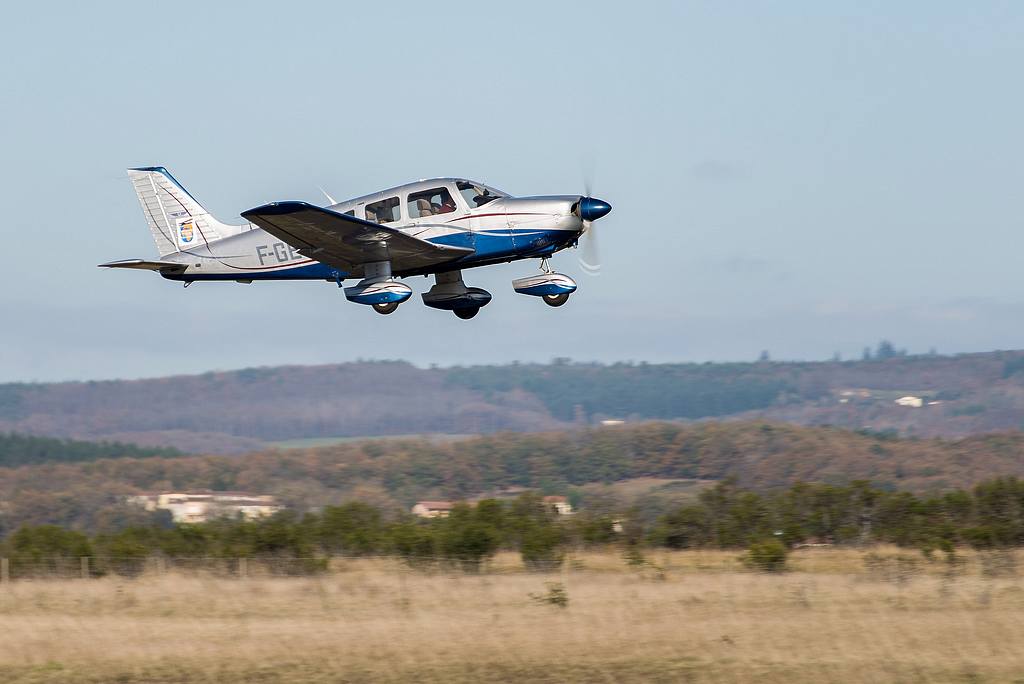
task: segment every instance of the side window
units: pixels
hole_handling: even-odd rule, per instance
[[[347,211],[342,215],[353,217],[355,217],[355,209],[351,209]]]
[[[408,211],[410,218],[418,218],[455,212],[456,206],[447,188],[442,187],[409,194],[408,200]]]
[[[399,221],[399,201],[398,197],[392,197],[375,203],[367,204],[365,208],[366,220],[370,221],[374,221],[381,224]]]
[[[464,198],[469,206],[473,208],[482,206],[499,197],[497,195],[491,194],[490,189],[467,181],[458,181],[457,186],[460,193]]]

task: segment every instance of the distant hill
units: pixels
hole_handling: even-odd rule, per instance
[[[830,425],[924,437],[957,437],[987,432],[1021,429],[1024,424],[1024,350],[945,356],[907,356],[882,348],[878,358],[860,361],[675,364],[582,364],[561,360],[553,363],[423,369],[398,361],[258,368],[144,380],[0,385],[0,431],[168,446],[199,453],[234,453],[257,450],[277,441],[374,436],[438,434],[483,434],[501,431],[531,432],[594,424],[603,419],[647,420],[766,419],[805,425]],[[896,405],[895,400],[906,395],[921,399],[922,407]]]
[[[956,440],[899,438],[827,427],[809,427],[753,422],[704,423],[698,424],[658,423],[531,434],[505,433],[447,442],[426,439],[353,441],[320,448],[265,451],[244,456],[201,456],[125,458],[0,469],[0,527],[45,521],[89,529],[123,519],[130,512],[120,503],[124,495],[141,490],[176,488],[240,489],[273,494],[297,511],[356,499],[389,509],[406,508],[417,499],[457,499],[524,488],[589,497],[594,483],[667,483],[704,482],[732,477],[742,486],[765,491],[802,481],[841,484],[867,479],[884,488],[924,492],[967,486],[1002,475],[1024,476],[1024,433],[993,434]]]
[[[188,451],[222,453],[252,451],[277,441],[307,438],[436,433],[483,433],[501,430],[528,431],[551,429],[559,426],[538,398],[519,392],[506,392],[484,401],[480,393],[446,383],[446,371],[422,370],[403,362],[369,362],[327,366],[258,368],[144,380],[0,385],[0,429],[40,435],[126,441],[146,445],[171,445]]]

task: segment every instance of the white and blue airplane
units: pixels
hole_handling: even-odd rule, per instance
[[[196,281],[324,280],[342,285],[346,279],[360,279],[343,291],[348,301],[371,306],[380,314],[390,314],[413,294],[411,288],[397,279],[418,275],[434,275],[435,283],[422,297],[425,306],[453,311],[459,318],[470,319],[491,300],[491,294],[480,288],[466,286],[462,278],[463,269],[533,258],[541,259],[541,273],[512,281],[517,293],[539,297],[550,306],[562,306],[578,286],[571,277],[550,270],[547,259],[558,251],[577,246],[582,235],[592,231],[592,223],[612,211],[609,203],[586,195],[514,197],[483,184],[459,178],[440,178],[418,181],[354,199],[321,207],[299,201],[272,202],[241,213],[248,223],[233,226],[218,221],[162,167],[128,169],[160,255],[158,260],[133,259],[104,263],[100,267],[150,270],[187,286]]]

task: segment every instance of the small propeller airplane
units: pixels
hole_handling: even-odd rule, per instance
[[[516,293],[535,296],[554,307],[563,305],[578,286],[569,276],[551,271],[547,259],[560,250],[577,246],[583,234],[593,244],[593,223],[612,211],[609,203],[586,195],[514,197],[478,182],[453,177],[422,180],[342,202],[331,201],[325,208],[299,201],[272,202],[241,213],[247,224],[229,225],[216,220],[164,167],[129,168],[128,175],[138,196],[160,255],[159,260],[133,259],[104,263],[100,267],[151,270],[170,280],[183,281],[186,287],[196,281],[325,280],[342,287],[345,280],[359,278],[358,283],[343,289],[348,301],[371,306],[380,314],[389,314],[412,296],[412,288],[396,279],[419,275],[434,275],[434,285],[421,296],[426,306],[452,312],[461,319],[472,319],[493,297],[484,289],[464,285],[461,270],[517,260],[539,258],[541,273],[513,280]],[[588,271],[597,268],[594,258],[580,261]]]

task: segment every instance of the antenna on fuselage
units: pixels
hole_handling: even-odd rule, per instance
[[[330,204],[330,205],[334,205],[339,203],[321,186],[317,186],[321,192],[326,198]]]

